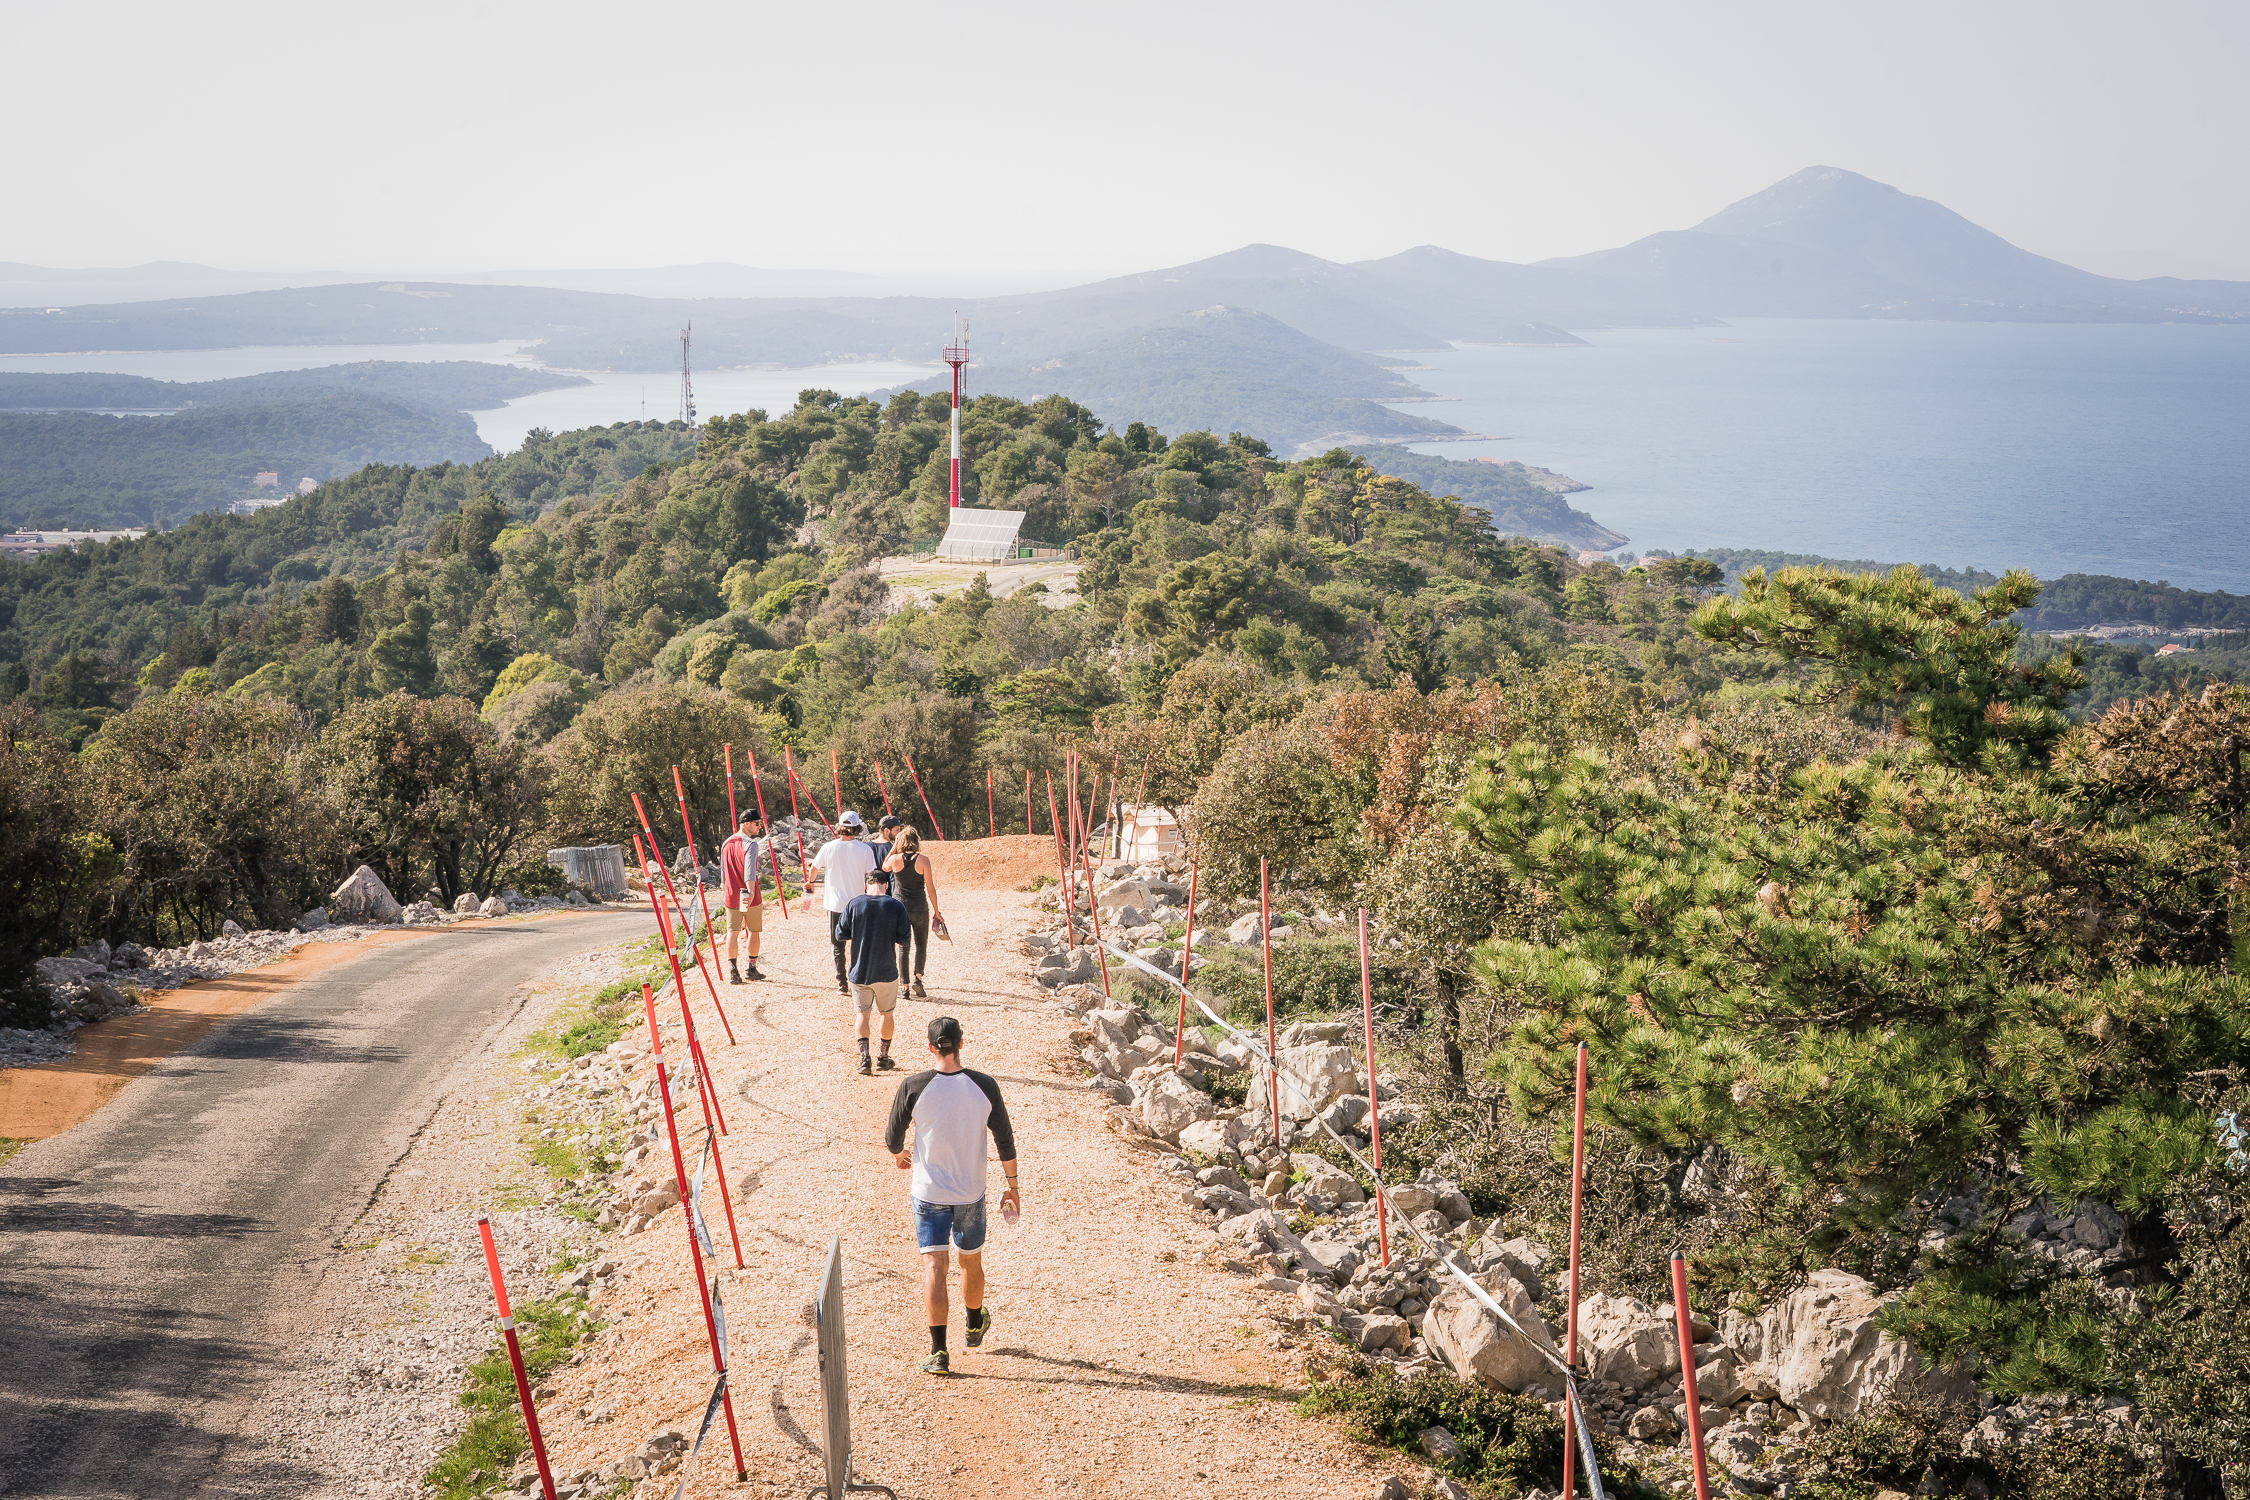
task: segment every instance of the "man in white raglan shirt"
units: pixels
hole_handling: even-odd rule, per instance
[[[868,872],[877,866],[873,851],[862,837],[866,829],[858,812],[846,808],[838,817],[834,838],[823,844],[811,862],[822,884],[824,909],[828,919],[839,993],[849,996],[851,989],[847,973],[847,936],[840,923],[846,907],[862,893]]]
[[[979,1347],[992,1327],[981,1257],[986,1234],[987,1132],[992,1138],[1006,1183],[1000,1204],[1003,1215],[1020,1213],[1015,1141],[997,1081],[987,1074],[962,1068],[959,1055],[964,1036],[958,1019],[942,1016],[929,1023],[929,1048],[939,1066],[902,1080],[891,1110],[885,1142],[899,1168],[913,1171],[910,1202],[924,1264],[924,1299],[932,1349],[918,1367],[932,1374],[950,1374],[947,1348],[949,1244],[960,1252],[967,1346]]]

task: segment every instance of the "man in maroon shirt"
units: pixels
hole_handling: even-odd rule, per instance
[[[763,922],[762,895],[759,871],[763,852],[759,839],[764,826],[755,812],[743,813],[737,830],[721,847],[721,870],[724,906],[728,913],[727,952],[731,984],[764,979],[757,965]],[[735,967],[738,942],[747,948],[747,970]]]

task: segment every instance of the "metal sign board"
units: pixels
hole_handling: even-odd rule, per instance
[[[814,1302],[823,1411],[822,1446],[826,1469],[826,1483],[809,1493],[807,1499],[843,1500],[850,1492],[874,1492],[897,1497],[889,1487],[851,1481],[851,1443],[844,1333],[843,1288],[840,1239],[832,1237],[824,1271]]]

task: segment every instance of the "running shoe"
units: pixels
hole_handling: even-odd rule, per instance
[[[838,984],[838,988],[839,994],[849,997],[851,992],[848,981],[839,979]]]
[[[948,1351],[940,1350],[928,1354],[918,1362],[917,1368],[923,1372],[938,1375],[950,1375]]]
[[[729,979],[731,984],[740,984],[744,982],[743,976],[738,966],[730,965]]]
[[[897,1065],[895,1059],[887,1053],[880,1056],[877,1062],[877,1067],[883,1071],[894,1070]]]
[[[979,1347],[992,1328],[992,1312],[988,1306],[977,1310],[978,1315],[968,1320],[966,1327],[966,1344],[970,1347]]]
[[[742,980],[747,981],[763,981],[766,977],[754,962],[742,972]]]
[[[863,1052],[859,1058],[856,1073],[861,1076],[871,1076],[873,1070],[868,1056]]]
[[[921,999],[927,999],[928,995],[922,979],[918,976],[912,981],[911,993],[914,998]]]

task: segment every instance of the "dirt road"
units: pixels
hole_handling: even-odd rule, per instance
[[[764,985],[726,989],[739,1046],[711,1045],[720,1029],[707,1013],[699,1022],[733,1127],[725,1145],[746,1269],[723,1255],[740,1429],[754,1493],[801,1495],[821,1478],[809,1435],[820,1430],[819,1376],[806,1309],[831,1236],[842,1238],[858,1473],[911,1499],[978,1496],[1201,1496],[1267,1500],[1370,1493],[1382,1468],[1323,1423],[1299,1421],[1291,1407],[1302,1356],[1262,1317],[1283,1303],[1210,1259],[1217,1240],[1142,1155],[1105,1130],[1066,1042],[1069,1023],[1027,977],[1017,943],[1028,895],[966,891],[945,879],[945,849],[930,845],[955,943],[934,945],[927,1001],[900,1001],[896,1072],[856,1077],[849,1002],[837,993],[821,914],[768,915]],[[983,1349],[965,1350],[958,1295],[952,1313],[953,1378],[929,1377],[913,1367],[927,1348],[905,1176],[882,1149],[883,1123],[899,1080],[927,1064],[926,1025],[941,1012],[964,1021],[966,1065],[998,1076],[1016,1126],[1025,1195],[1023,1222],[1008,1228],[994,1213],[986,1257],[996,1329]],[[599,1467],[662,1425],[692,1431],[711,1378],[679,1212],[614,1245],[645,1263],[598,1304],[613,1324],[584,1362],[557,1375],[548,1431],[562,1472]],[[723,1431],[704,1453],[693,1495],[733,1493]],[[599,1426],[567,1420],[571,1411],[614,1410]],[[662,1479],[640,1493],[670,1495],[674,1479]]]
[[[69,1132],[27,1147],[0,1171],[0,1490],[10,1495],[119,1496],[301,1495],[313,1488],[313,1471],[246,1474],[232,1461],[242,1417],[273,1370],[272,1340],[314,1285],[341,1237],[444,1098],[452,1080],[524,999],[518,985],[572,953],[640,934],[646,915],[618,912],[455,930],[357,955],[228,1020],[125,1086],[108,1106]]]

